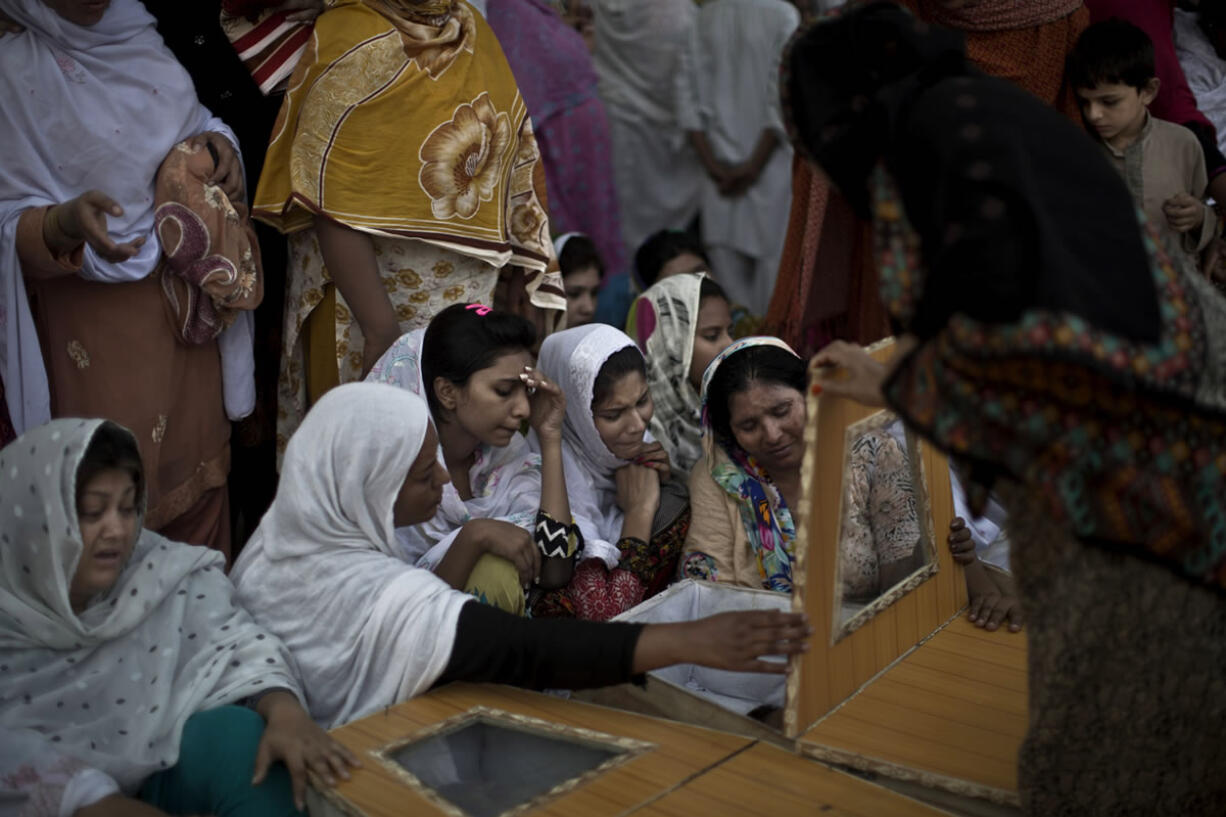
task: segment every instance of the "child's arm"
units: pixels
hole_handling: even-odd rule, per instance
[[[951,523],[947,541],[956,561],[964,565],[969,598],[968,609],[969,620],[977,626],[994,632],[1008,618],[1010,632],[1019,632],[1023,624],[1022,614],[1013,586],[1012,579],[1001,571],[990,569],[974,555],[974,544],[969,530],[961,518],[955,518]]]
[[[1187,193],[1180,193],[1163,202],[1163,211],[1169,226],[1172,230],[1184,234],[1182,240],[1185,250],[1194,253],[1204,249],[1214,239],[1216,224],[1216,213],[1208,204]]]
[[[995,609],[1003,614],[996,621],[997,625],[1001,624],[1008,618],[1010,632],[1017,632],[1021,630],[1024,624],[1024,616],[1020,601],[1017,595],[1015,581],[1011,574],[997,567],[985,565],[985,572],[997,587],[1001,595],[1001,601]],[[992,625],[988,629],[995,629]]]
[[[1208,186],[1208,181],[1204,153],[1198,141],[1194,138],[1187,141],[1186,150],[1179,161],[1183,168],[1183,191],[1163,202],[1164,213],[1171,229],[1183,234],[1181,241],[1185,251],[1194,254],[1204,250],[1213,240],[1216,234],[1217,220],[1215,211],[1205,203],[1204,199]]]

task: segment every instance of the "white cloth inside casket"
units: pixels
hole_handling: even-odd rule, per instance
[[[689,621],[735,610],[791,610],[791,595],[771,591],[737,587],[712,582],[687,579],[674,585],[664,592],[619,615],[613,620],[652,623]],[[785,700],[785,676],[727,671],[683,664],[649,672],[652,677],[692,692],[726,709],[745,715],[763,705],[782,708]]]

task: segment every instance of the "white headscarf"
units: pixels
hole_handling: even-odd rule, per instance
[[[50,398],[47,378],[16,249],[17,220],[25,209],[62,203],[90,189],[100,189],[124,207],[122,217],[108,217],[108,234],[117,242],[147,239],[136,256],[121,263],[106,262],[87,245],[80,277],[112,284],[146,278],[160,262],[162,249],[154,230],[154,181],[161,163],[175,144],[204,131],[221,131],[237,146],[231,131],[198,102],[191,77],[164,45],[152,17],[138,0],[114,0],[98,24],[86,28],[66,21],[40,0],[0,0],[0,10],[26,28],[22,34],[6,34],[0,42],[0,93],[5,111],[0,120],[0,145],[4,146],[4,171],[0,175],[0,368],[11,418],[18,434],[50,419]],[[245,313],[221,336],[227,412],[236,420],[249,413],[254,403],[251,315]]]
[[[610,452],[595,426],[592,409],[595,382],[602,367],[611,356],[622,349],[636,346],[630,338],[613,327],[602,324],[591,324],[555,333],[546,338],[541,347],[538,369],[561,386],[568,399],[562,432],[565,478],[572,514],[584,537],[583,558],[601,558],[611,570],[620,561],[620,552],[616,545],[620,537],[624,515],[617,502],[615,471],[629,463]],[[645,440],[651,441],[651,435],[645,433]]]
[[[394,501],[423,444],[430,418],[425,402],[409,392],[382,384],[350,383],[331,390],[316,403],[288,444],[275,500],[231,572],[240,598],[259,622],[283,640],[297,660],[311,716],[329,729],[426,691],[443,672],[450,657],[460,608],[473,598],[454,590],[432,573],[405,563],[398,557],[393,520]]]
[[[541,460],[522,435],[516,434],[507,446],[497,447],[481,444],[475,452],[473,465],[469,470],[469,481],[473,497],[465,502],[451,483],[444,487],[443,499],[433,519],[421,524],[397,529],[400,558],[431,570],[440,562],[464,524],[474,519],[497,519],[509,522],[531,532],[534,528],[541,497]],[[425,328],[404,334],[378,361],[366,378],[367,382],[385,383],[409,391],[425,400],[420,361]],[[437,452],[438,462],[446,464],[441,444]]]
[[[288,651],[233,603],[233,587],[224,575],[222,554],[206,548],[175,543],[142,529],[130,558],[113,587],[92,600],[80,614],[73,611],[68,590],[83,549],[76,508],[77,470],[102,420],[56,420],[23,435],[0,452],[0,731],[13,732],[107,775],[131,794],[147,776],[177,763],[183,723],[193,714],[276,687],[299,690]],[[21,775],[11,774],[13,757],[0,750],[0,798],[22,785]]]

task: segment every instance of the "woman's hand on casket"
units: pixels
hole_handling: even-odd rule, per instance
[[[338,778],[349,780],[348,768],[362,766],[356,756],[348,749],[334,739],[311,719],[293,694],[282,690],[276,690],[263,696],[257,705],[257,710],[267,723],[257,751],[252,785],[258,785],[263,781],[271,765],[278,760],[284,762],[290,774],[295,804],[299,810],[305,809],[305,795],[308,771],[312,771],[329,786],[334,785]]]
[[[816,354],[809,365],[818,376],[821,393],[854,400],[866,406],[875,407],[884,406],[882,387],[888,371],[885,365],[876,360],[863,347],[843,341],[834,341]]]
[[[808,638],[814,633],[803,614],[778,611],[751,610],[722,613],[695,621],[681,623],[648,625],[640,637],[635,653],[633,671],[639,673],[678,663],[692,663],[724,670],[781,674],[787,672],[787,663],[761,660],[763,656],[790,656],[808,651]]]
[[[55,253],[68,254],[85,242],[104,260],[115,263],[122,262],[136,255],[145,242],[144,236],[131,242],[117,243],[110,238],[107,227],[107,216],[118,217],[123,215],[122,206],[100,190],[89,190],[74,198],[48,209],[44,218],[43,232],[45,244]]]

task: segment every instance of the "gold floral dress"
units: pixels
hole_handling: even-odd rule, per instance
[[[423,326],[443,307],[461,301],[491,303],[500,268],[511,263],[529,271],[528,293],[536,307],[564,310],[565,302],[549,232],[543,166],[523,100],[493,32],[464,0],[456,0],[445,15],[426,21],[415,18],[412,6],[387,0],[337,0],[316,22],[314,36],[294,74],[276,125],[253,208],[255,215],[288,235],[290,254],[278,406],[278,442],[281,449],[304,415],[310,400],[331,384],[360,379],[363,335],[325,267],[312,224],[321,215],[373,237],[381,278],[404,332]]]

